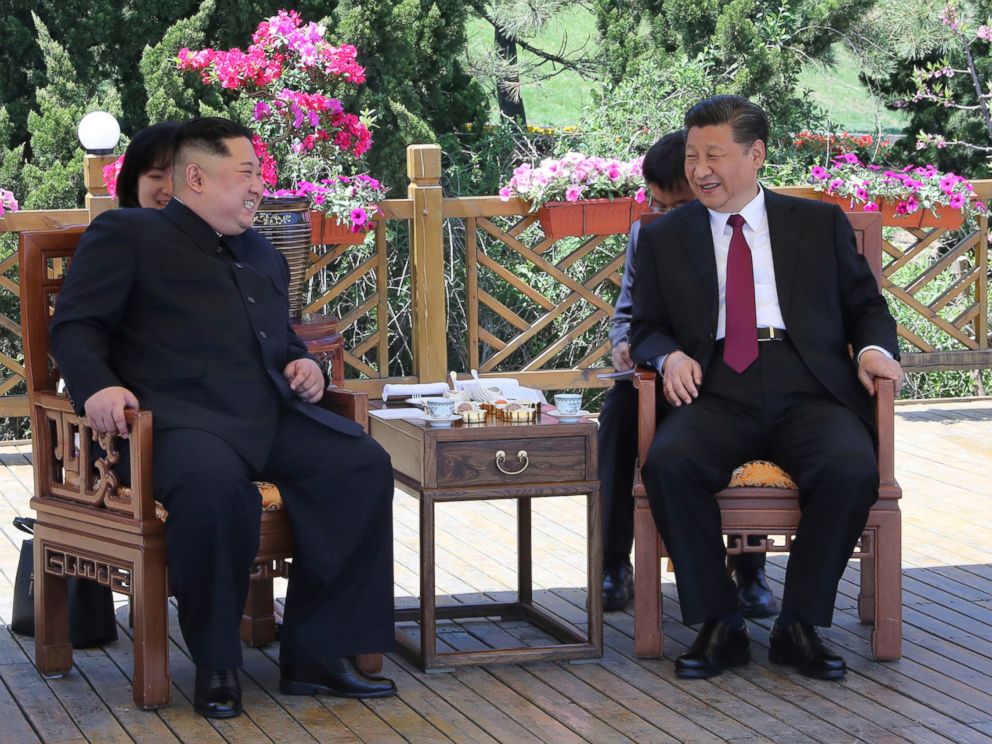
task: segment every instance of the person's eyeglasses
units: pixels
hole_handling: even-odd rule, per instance
[[[655,213],[662,214],[667,213],[671,208],[667,205],[657,201],[653,194],[649,194],[647,205],[649,210]]]

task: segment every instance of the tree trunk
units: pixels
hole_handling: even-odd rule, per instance
[[[520,90],[519,74],[515,71],[508,76],[497,81],[497,92],[499,107],[502,115],[516,121],[521,125],[526,126],[526,116],[523,99]],[[500,27],[495,25],[495,43],[499,55],[506,64],[515,67],[518,61],[516,40],[506,35]]]

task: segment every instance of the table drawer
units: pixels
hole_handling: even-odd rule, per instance
[[[437,487],[532,483],[544,483],[585,479],[586,459],[586,438],[581,436],[522,439],[488,440],[437,443]]]

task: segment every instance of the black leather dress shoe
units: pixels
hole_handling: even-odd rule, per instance
[[[627,563],[621,563],[616,569],[609,569],[604,572],[602,589],[603,593],[603,612],[619,611],[625,609],[633,597],[634,592],[633,577],[633,571],[631,565]]]
[[[396,686],[392,680],[382,677],[370,677],[358,670],[348,658],[340,657],[329,662],[310,662],[303,664],[284,662],[280,664],[281,675],[279,689],[282,694],[295,695],[304,695],[325,694],[346,698],[378,698],[396,695]]]
[[[208,718],[230,718],[238,716],[242,713],[241,690],[239,678],[236,669],[217,670],[199,665],[196,669],[194,708],[197,713]]]
[[[712,620],[704,624],[692,645],[686,652],[678,656],[675,661],[676,676],[682,678],[709,678],[721,673],[727,668],[744,665],[750,661],[750,635],[746,626],[734,631],[724,620]]]
[[[812,625],[800,621],[793,623],[784,629],[774,625],[769,637],[769,660],[774,663],[794,666],[803,675],[814,678],[828,680],[836,680],[844,677],[847,669],[844,659],[827,648]]]
[[[764,568],[743,568],[739,567],[734,569],[734,579],[738,588],[738,597],[740,612],[745,618],[761,618],[772,617],[778,613],[778,603],[768,583],[767,576]]]

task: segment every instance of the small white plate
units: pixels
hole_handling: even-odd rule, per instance
[[[592,414],[588,411],[582,410],[572,413],[564,413],[558,410],[548,410],[543,412],[558,419],[563,423],[571,423],[588,416]]]
[[[462,420],[462,416],[459,414],[453,414],[449,416],[433,417],[426,413],[425,413],[422,420],[426,421],[430,426],[441,428],[450,427],[453,422]]]

